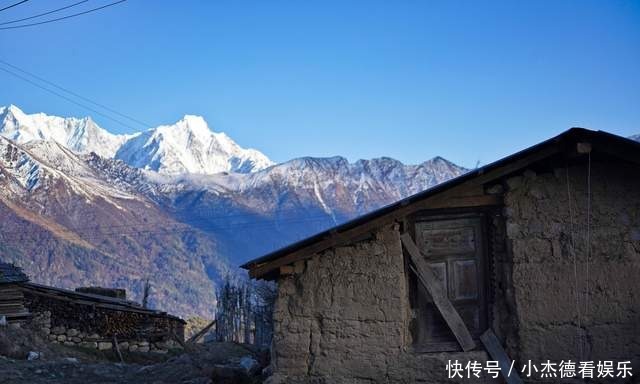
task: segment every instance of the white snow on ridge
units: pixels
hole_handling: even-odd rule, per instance
[[[80,119],[50,116],[43,113],[27,114],[14,105],[0,108],[0,135],[21,144],[36,140],[55,141],[77,153],[87,153],[94,152],[103,157],[120,159],[131,166],[167,174],[180,174],[184,173],[209,174],[224,172],[251,173],[269,167],[274,163],[258,150],[242,148],[225,134],[211,131],[205,120],[199,116],[188,115],[173,125],[164,125],[131,135],[114,135],[100,127],[88,117]]]
[[[0,195],[11,195],[26,196],[41,193],[46,194],[61,181],[66,187],[66,193],[72,192],[83,197],[88,201],[100,198],[118,208],[122,209],[115,199],[131,200],[140,198],[111,185],[108,180],[103,180],[76,154],[57,142],[40,140],[33,140],[21,145],[0,136],[0,176],[8,176],[8,179],[0,178],[0,182],[7,188],[0,188]]]
[[[243,149],[224,133],[217,133],[210,130],[205,120],[199,116],[187,115],[174,125],[165,125],[137,134],[125,143],[114,156],[132,166],[171,175],[188,173],[201,174],[212,174],[224,172],[248,173],[266,168],[274,164],[267,157],[258,151],[251,149]]]
[[[49,140],[57,142],[76,152],[83,153],[94,152],[104,157],[112,157],[119,146],[127,140],[128,135],[114,135],[101,128],[89,117],[81,118],[65,118],[47,115],[43,113],[27,114],[14,105],[6,107],[0,107],[0,134],[20,144],[35,140]]]

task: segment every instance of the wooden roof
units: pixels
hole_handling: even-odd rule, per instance
[[[179,321],[185,323],[185,321],[177,317],[162,311],[144,308],[137,302],[94,294],[84,293],[69,290],[55,287],[32,283],[27,283],[22,285],[22,289],[35,295],[39,295],[54,299],[66,301],[72,301],[78,304],[90,305],[96,307],[119,311],[134,312],[153,316],[168,317]]]
[[[640,164],[640,143],[602,131],[594,131],[582,128],[572,128],[559,135],[516,153],[416,194],[290,245],[248,262],[240,267],[249,270],[250,276],[254,278],[273,279],[277,277],[279,268],[310,257],[314,254],[332,247],[346,244],[384,225],[400,218],[418,209],[459,208],[498,205],[502,204],[501,196],[485,194],[484,185],[518,172],[536,163],[560,156],[568,160],[579,157],[578,143],[589,143],[592,154],[618,158],[622,160]]]
[[[6,263],[0,263],[0,284],[11,284],[27,282],[29,280],[27,276],[22,271],[22,269],[12,264]]]

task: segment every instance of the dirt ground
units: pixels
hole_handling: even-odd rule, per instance
[[[264,378],[260,373],[263,367],[268,364],[266,351],[258,349],[254,346],[229,343],[210,343],[190,345],[187,350],[177,349],[165,354],[155,353],[123,353],[124,363],[120,363],[115,353],[111,351],[102,352],[47,343],[27,330],[0,329],[0,384],[53,383],[78,384],[103,383],[152,383],[156,384],[183,383],[203,384],[214,383],[261,383]],[[239,362],[243,359],[255,359],[258,363],[251,375]],[[29,351],[40,352],[41,356],[34,360],[26,360]]]

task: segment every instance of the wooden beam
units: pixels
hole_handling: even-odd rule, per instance
[[[354,231],[349,231],[342,233],[337,233],[326,238],[318,242],[269,262],[263,263],[249,270],[250,277],[257,278],[279,268],[279,267],[294,263],[299,260],[303,260],[311,257],[316,253],[347,242],[350,237],[366,233],[373,230],[372,225],[366,224],[353,228]]]
[[[431,296],[435,305],[443,317],[462,348],[464,352],[474,349],[476,345],[469,331],[460,316],[447,297],[447,293],[438,282],[438,278],[429,267],[418,248],[408,233],[403,233],[401,237],[402,242],[418,272],[418,278],[425,287]]]
[[[169,331],[169,336],[179,344],[182,348],[186,350],[187,348],[187,344],[172,330]]]
[[[640,164],[640,155],[637,150],[630,149],[624,146],[622,147],[618,145],[607,145],[607,143],[598,143],[593,146],[594,153],[601,152],[613,157],[614,157],[636,164]]]
[[[492,330],[489,329],[479,337],[491,357],[498,362],[502,375],[507,383],[508,384],[523,384],[523,380],[519,377],[517,369],[518,368],[512,369],[511,363],[512,364],[511,360],[504,349],[502,347],[498,339]]]
[[[484,174],[476,177],[471,180],[473,184],[477,185],[484,184],[487,182],[517,171],[531,164],[544,159],[562,151],[560,145],[556,143],[531,154],[509,164],[495,169]]]
[[[114,333],[113,338],[113,347],[121,363],[123,363],[125,362],[123,358],[122,354],[119,348],[117,337]]]
[[[197,343],[200,338],[207,333],[212,326],[216,324],[216,320],[214,318],[214,320],[210,322],[210,323],[197,333],[190,338],[187,342],[188,343]]]
[[[421,209],[431,209],[454,208],[463,208],[501,205],[503,202],[503,198],[499,195],[478,195],[474,196],[463,196],[459,197],[455,196],[449,197],[445,197],[438,199],[434,199],[430,201],[427,201],[423,204],[417,203],[413,206],[414,210]]]
[[[294,274],[295,271],[293,266],[289,265],[279,266],[279,271],[280,275],[290,275]]]

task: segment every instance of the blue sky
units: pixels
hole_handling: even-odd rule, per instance
[[[174,122],[185,114],[202,114],[217,131],[225,131],[242,146],[257,148],[278,162],[305,155],[320,156],[343,155],[350,159],[390,156],[412,164],[439,155],[466,166],[488,163],[574,126],[602,129],[625,136],[640,132],[640,1],[373,1],[155,1],[131,0],[92,14],[32,28],[0,30],[0,58],[152,125]],[[89,114],[111,132],[129,132],[142,126],[123,127],[0,72],[0,106],[12,103],[29,112],[82,116]],[[34,0],[0,13],[0,22],[38,13],[75,2]],[[89,9],[111,1],[91,0],[82,6]],[[2,6],[16,1],[0,0]]]

